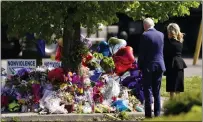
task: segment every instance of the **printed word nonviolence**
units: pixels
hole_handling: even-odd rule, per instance
[[[30,67],[35,66],[36,66],[36,62],[34,61],[8,61],[8,66],[22,66],[26,67],[27,66],[32,66]]]

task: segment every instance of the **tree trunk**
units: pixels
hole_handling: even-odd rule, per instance
[[[72,53],[74,50],[75,45],[78,44],[75,42],[80,41],[80,22],[72,22],[71,19],[70,20],[66,20],[64,29],[63,38],[63,53],[62,53],[63,55],[62,66],[66,72],[70,71],[75,72],[75,71],[78,67],[79,64],[73,64],[76,63],[72,60],[73,56]]]

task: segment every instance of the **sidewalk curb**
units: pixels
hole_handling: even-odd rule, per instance
[[[37,122],[44,121],[93,121],[93,119],[97,119],[101,120],[104,117],[105,113],[101,113],[85,114],[76,114],[72,113],[68,114],[52,114],[44,115],[40,115],[37,113],[3,113],[5,114],[1,114],[1,119],[5,121],[10,121],[14,120],[21,121],[27,121],[25,122],[32,121],[39,121]],[[128,114],[129,118],[137,118],[144,117],[144,112],[130,112],[126,114]],[[113,115],[111,112],[110,115]],[[163,115],[163,113],[160,114]]]
[[[101,119],[103,118],[105,114],[100,113],[88,114],[72,114],[74,113],[68,114],[52,114],[44,115],[40,115],[37,113],[8,113],[4,114],[1,114],[1,119],[5,121],[10,121],[15,119],[21,121],[90,121],[94,119],[94,118]],[[144,117],[144,112],[135,112],[133,113],[128,113],[128,114],[130,118],[133,117],[133,118],[140,117]],[[112,115],[114,114],[109,114]]]

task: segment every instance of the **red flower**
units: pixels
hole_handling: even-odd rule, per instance
[[[82,61],[82,65],[86,67],[89,60],[90,61],[93,57],[94,56],[90,53],[88,53],[88,55],[83,57]]]
[[[51,81],[54,79],[57,81],[64,82],[65,81],[64,76],[64,72],[62,68],[58,68],[54,69],[48,73],[48,80]]]

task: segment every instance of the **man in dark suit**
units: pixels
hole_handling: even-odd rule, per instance
[[[145,32],[142,34],[139,47],[138,66],[139,66],[143,74],[143,82],[145,101],[145,117],[147,118],[151,118],[152,116],[152,111],[150,97],[150,92],[151,90],[154,98],[154,115],[159,117],[161,109],[160,98],[160,89],[161,85],[162,75],[165,70],[165,66],[163,57],[164,37],[163,33],[162,33],[158,31],[154,28],[154,23],[152,19],[150,18],[146,18],[143,22],[143,24]]]

